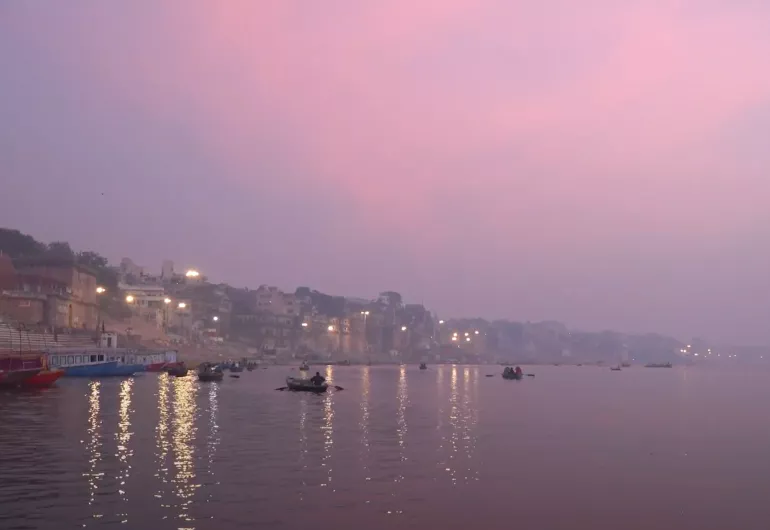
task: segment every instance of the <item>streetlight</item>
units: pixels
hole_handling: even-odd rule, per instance
[[[465,332],[464,334],[467,338],[469,336],[469,332]]]
[[[470,342],[471,340],[471,338],[470,337],[466,337],[466,342]]]
[[[182,309],[186,308],[187,304],[183,302],[181,302],[178,304],[178,308],[181,309]]]
[[[217,316],[215,316],[211,319],[215,322],[217,322],[219,319],[219,317]]]
[[[329,325],[327,328],[327,329],[329,332],[333,332],[335,328],[334,327],[333,325]]]
[[[303,327],[308,327],[308,323],[306,322],[302,322],[301,325]]]
[[[126,298],[126,302],[130,304],[134,302],[135,299],[134,296],[130,295],[127,295]]]
[[[199,271],[192,269],[190,269],[186,271],[185,276],[189,278],[196,278],[200,276],[200,275]]]
[[[404,331],[407,331],[407,326],[402,326],[401,329],[402,333]]]
[[[477,335],[479,334],[479,331],[477,330],[476,329],[474,333]]]
[[[164,304],[168,305],[169,304],[173,301],[169,298],[165,298],[164,300]]]
[[[98,286],[96,289],[96,293],[98,294],[102,294],[106,292],[106,289],[103,287],[102,286]]]
[[[443,325],[445,322],[444,320],[439,320],[439,324]]]

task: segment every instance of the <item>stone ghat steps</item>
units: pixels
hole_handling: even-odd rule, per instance
[[[86,335],[53,334],[24,330],[20,330],[6,322],[0,322],[0,353],[18,353],[37,352],[61,348],[73,348],[92,347],[96,344],[91,337]]]

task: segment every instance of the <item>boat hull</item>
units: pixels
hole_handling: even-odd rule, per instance
[[[66,367],[62,368],[66,377],[120,377],[131,376],[136,373],[144,371],[144,366],[137,364],[121,364],[116,361],[106,361],[108,362]]]
[[[517,374],[513,373],[515,374],[504,374],[502,375],[503,379],[512,380],[520,380],[523,378],[523,374]]]
[[[52,386],[58,379],[64,375],[64,370],[43,370],[21,382],[21,386],[32,388],[44,388]]]
[[[316,393],[318,394],[327,392],[328,386],[327,382],[320,385],[316,385],[308,380],[301,380],[289,377],[286,381],[287,388],[292,391],[298,391]]]
[[[0,387],[15,387],[23,384],[24,381],[34,376],[41,371],[38,367],[37,369],[25,369],[6,371],[0,371]]]
[[[198,379],[203,382],[218,382],[223,380],[224,374],[221,372],[217,373],[198,373]]]
[[[153,363],[145,366],[145,371],[150,372],[159,372],[164,371],[164,369],[171,363],[162,362],[158,362],[160,363]]]

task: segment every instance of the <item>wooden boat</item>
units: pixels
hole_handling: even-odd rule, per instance
[[[421,370],[427,370],[427,366],[426,363],[420,363],[419,368]]]
[[[179,377],[184,377],[188,375],[188,369],[184,363],[176,363],[175,365],[169,366],[164,369],[170,376]]]
[[[20,356],[18,357],[10,357],[0,359],[0,386],[5,387],[15,387],[19,386],[26,380],[36,375],[45,367],[41,356]]]
[[[64,371],[58,369],[56,370],[43,370],[32,376],[21,381],[21,386],[29,388],[46,388],[52,386],[58,379],[64,375]]]
[[[510,380],[520,380],[523,378],[524,374],[509,367],[506,367],[502,374],[502,378]]]
[[[305,379],[290,377],[286,377],[286,384],[288,389],[294,391],[302,391],[316,393],[322,393],[326,392],[328,388],[328,384],[324,382],[319,385],[314,384],[309,379]]]
[[[222,370],[218,366],[209,364],[210,363],[204,363],[199,367],[198,372],[198,377],[200,381],[205,382],[211,382],[222,381],[224,374]]]

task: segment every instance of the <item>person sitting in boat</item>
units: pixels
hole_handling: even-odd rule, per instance
[[[521,376],[522,374],[522,370],[519,365],[515,369],[515,371],[516,375]]]
[[[325,382],[325,378],[318,373],[320,372],[316,372],[315,376],[313,376],[310,380],[314,385],[319,386]]]

